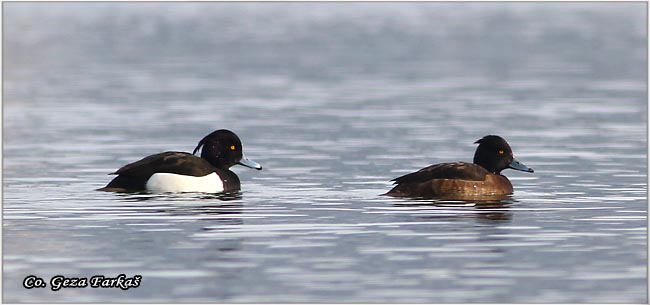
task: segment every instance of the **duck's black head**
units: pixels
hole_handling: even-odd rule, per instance
[[[195,154],[202,146],[201,153],[201,157],[205,159],[217,168],[227,170],[233,165],[238,164],[259,170],[263,169],[261,165],[253,161],[246,158],[243,153],[241,141],[237,135],[229,130],[221,129],[222,130],[217,130],[204,137],[198,144],[192,153]]]
[[[529,172],[534,172],[534,170],[521,163],[514,158],[511,147],[509,145],[504,139],[499,136],[493,135],[488,135],[478,140],[474,143],[479,145],[475,153],[473,163],[474,163],[483,167],[490,172],[497,174],[507,168],[511,168],[517,170]]]

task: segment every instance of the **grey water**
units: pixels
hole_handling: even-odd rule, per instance
[[[647,4],[642,2],[590,3],[26,3],[3,3],[3,302],[20,303],[204,302],[213,303],[391,303],[647,303]],[[225,127],[240,135],[246,155],[264,166],[262,172],[234,166],[242,182],[242,192],[233,196],[209,194],[119,194],[93,191],[111,181],[107,173],[150,154],[169,150],[191,151],[204,135]],[[535,169],[535,174],[505,170],[516,191],[510,198],[494,202],[411,200],[379,196],[391,188],[390,179],[439,162],[471,161],[477,138],[496,133],[509,141],[518,160]],[[70,278],[113,277],[141,275],[138,288],[64,288],[52,292],[49,280],[57,274]],[[48,287],[27,289],[22,284],[29,274],[43,279]]]

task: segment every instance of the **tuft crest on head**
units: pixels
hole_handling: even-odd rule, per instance
[[[200,140],[195,149],[194,149],[192,154],[195,155],[196,155],[197,151],[204,145],[206,139],[205,137],[201,140]]]
[[[487,135],[482,138],[474,142],[474,144],[487,144],[502,145],[504,144],[509,146],[507,142],[501,137],[497,135]]]
[[[192,154],[196,154],[201,147],[205,145],[208,140],[215,139],[224,138],[228,137],[233,138],[239,141],[239,138],[232,131],[224,129],[220,129],[213,132],[209,134],[199,141],[195,149],[194,149]]]

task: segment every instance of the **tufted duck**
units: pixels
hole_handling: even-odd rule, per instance
[[[533,169],[526,166],[515,159],[508,143],[501,137],[494,135],[488,135],[475,142],[478,146],[475,153],[473,163],[460,162],[436,164],[391,180],[396,184],[386,195],[396,197],[438,198],[449,199],[466,199],[480,197],[503,196],[511,194],[513,190],[512,183],[504,176],[499,173],[507,168],[533,173]]]
[[[231,131],[222,129],[212,132],[200,141],[192,154],[184,152],[165,152],[152,155],[135,162],[125,165],[112,174],[118,175],[105,187],[98,190],[119,192],[138,191],[165,192],[202,192],[209,193],[232,192],[240,190],[240,181],[236,174],[228,169],[232,166],[238,164],[259,170],[263,169],[261,165],[245,157],[242,151],[242,145],[240,139]],[[194,156],[201,147],[201,157]]]

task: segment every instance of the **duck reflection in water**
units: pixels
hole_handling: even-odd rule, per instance
[[[493,222],[509,222],[512,218],[512,213],[509,208],[513,204],[518,202],[508,196],[501,200],[492,199],[488,200],[444,200],[420,199],[394,203],[393,206],[403,208],[418,208],[414,213],[415,216],[421,219],[433,220],[466,218],[473,217],[480,221]]]
[[[232,201],[243,199],[240,192],[222,193],[216,193],[212,194],[208,193],[181,193],[177,194],[161,193],[152,193],[145,191],[140,192],[122,193],[116,193],[122,201],[131,202],[135,202],[153,200],[190,200],[188,201],[207,200]]]
[[[229,224],[236,225],[243,224],[243,218],[236,216],[243,214],[242,196],[240,192],[209,194],[202,193],[156,194],[143,192],[141,193],[118,193],[117,196],[121,197],[121,201],[125,203],[124,207],[129,208],[133,208],[136,212],[144,215],[149,214],[162,214],[174,217],[191,217],[197,220],[209,220],[211,225],[216,222],[224,224]],[[149,201],[152,205],[142,204]]]

